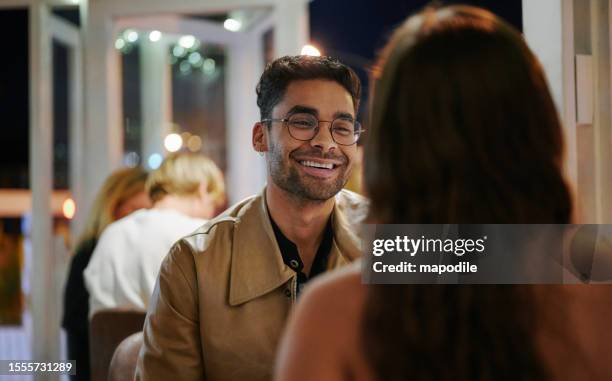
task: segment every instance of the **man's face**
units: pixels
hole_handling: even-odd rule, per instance
[[[330,131],[330,122],[339,117],[351,117],[354,121],[355,115],[352,97],[340,84],[327,80],[300,80],[289,83],[283,99],[272,110],[272,119],[282,119],[296,113],[309,113],[315,116],[321,121],[330,121],[320,123],[317,135],[311,141],[300,141],[292,137],[283,122],[273,122],[268,132],[268,149],[267,162],[269,175],[274,184],[285,191],[304,200],[323,201],[330,199],[342,189],[348,180],[356,152],[356,145],[347,146],[339,145],[333,140]],[[322,168],[331,164],[332,168]]]

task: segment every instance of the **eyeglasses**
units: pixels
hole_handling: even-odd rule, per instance
[[[325,121],[319,120],[314,115],[306,113],[297,113],[282,119],[265,119],[261,122],[282,122],[288,129],[289,133],[294,139],[302,141],[310,141],[318,134],[320,122],[330,123],[330,131],[333,141],[340,145],[349,146],[355,144],[364,130],[359,122],[349,117],[340,117],[330,121]]]

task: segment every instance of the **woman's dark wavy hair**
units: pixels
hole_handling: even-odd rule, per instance
[[[468,6],[451,6],[437,9],[428,8],[407,20],[395,33],[383,51],[375,74],[375,96],[373,100],[370,131],[365,147],[365,189],[371,200],[370,220],[379,223],[425,224],[430,223],[492,223],[501,224],[540,223],[570,223],[572,216],[572,199],[562,172],[564,147],[561,125],[541,67],[519,33],[488,11]],[[380,380],[546,380],[547,373],[538,354],[534,337],[535,306],[533,288],[524,286],[413,285],[375,285],[370,288],[363,326],[363,349]]]

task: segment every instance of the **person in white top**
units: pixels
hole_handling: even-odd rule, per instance
[[[198,228],[225,205],[225,191],[222,173],[211,160],[201,155],[188,153],[177,153],[167,157],[158,169],[150,174],[146,184],[146,189],[153,204],[152,208],[136,212],[109,225],[101,236],[89,264],[84,273],[86,286],[90,295],[90,317],[99,310],[111,308],[119,308],[143,310],[147,308],[162,261],[174,243]]]

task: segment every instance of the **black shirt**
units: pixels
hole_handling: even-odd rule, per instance
[[[297,294],[299,294],[305,284],[310,279],[326,271],[329,256],[333,240],[333,233],[331,225],[331,217],[327,223],[323,235],[323,237],[316,254],[311,267],[310,273],[307,276],[303,271],[304,266],[299,254],[297,246],[284,235],[274,221],[270,215],[270,219],[274,232],[284,263],[297,273]]]

